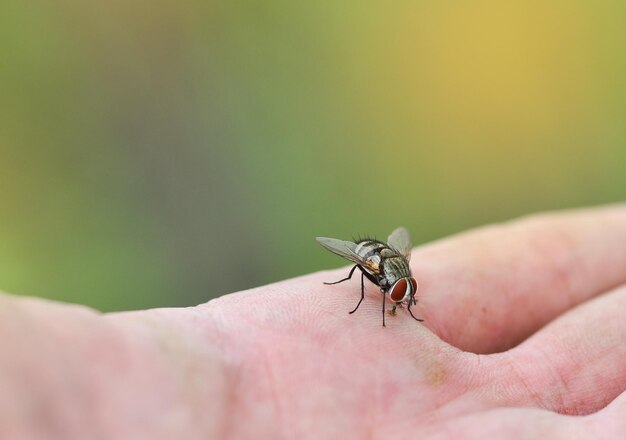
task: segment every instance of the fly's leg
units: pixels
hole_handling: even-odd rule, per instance
[[[386,307],[385,303],[386,299],[386,294],[387,293],[383,292],[383,304],[382,308],[383,322],[383,327],[385,327],[385,313]]]
[[[361,296],[360,300],[354,310],[353,310],[348,314],[352,314],[357,310],[364,299],[364,274],[362,271],[361,280]],[[355,266],[350,273],[350,277],[352,274],[352,273],[357,266]]]
[[[359,265],[355,265],[351,270],[349,273],[348,277],[345,278],[335,282],[325,282],[322,284],[328,285],[332,285],[340,283],[345,281],[350,280],[354,272],[358,266]]]
[[[407,308],[410,314],[415,320],[419,322],[423,322],[423,319],[416,318],[411,310],[410,305],[411,307],[411,301],[409,301],[409,304]]]
[[[396,313],[396,308],[401,309],[403,308],[403,304],[400,302],[395,302],[393,305],[393,307],[389,312],[390,315],[395,315]]]

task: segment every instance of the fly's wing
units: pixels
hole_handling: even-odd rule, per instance
[[[412,245],[411,241],[410,236],[406,228],[402,227],[399,227],[392,232],[388,238],[387,243],[394,249],[404,255],[408,262],[410,260]]]
[[[322,237],[316,237],[316,239],[323,247],[332,252],[357,264],[362,265],[368,263],[360,257],[355,251],[357,245],[353,242],[336,239],[332,238]]]

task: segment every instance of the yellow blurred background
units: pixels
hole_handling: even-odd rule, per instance
[[[316,245],[315,235],[349,238],[362,233],[384,238],[397,225],[406,225],[417,244],[474,226],[537,211],[619,201],[626,199],[626,3],[615,1],[462,1],[338,2],[113,0],[106,2],[68,0],[0,3],[0,288],[10,292],[84,303],[103,310],[196,304],[222,294],[346,263]]]

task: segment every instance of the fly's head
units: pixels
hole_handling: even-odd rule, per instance
[[[416,302],[415,295],[418,289],[418,285],[416,280],[412,277],[404,277],[397,280],[392,286],[389,291],[392,300],[397,303],[401,303],[405,302],[409,305]]]

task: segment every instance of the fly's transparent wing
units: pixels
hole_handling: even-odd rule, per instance
[[[402,227],[399,227],[392,232],[388,238],[387,243],[393,248],[399,252],[406,257],[407,261],[410,260],[412,245],[411,241],[410,236],[406,228]]]
[[[316,237],[316,239],[323,247],[332,252],[357,264],[366,264],[367,262],[360,257],[355,251],[357,245],[353,242],[336,239],[332,238],[324,237]]]

